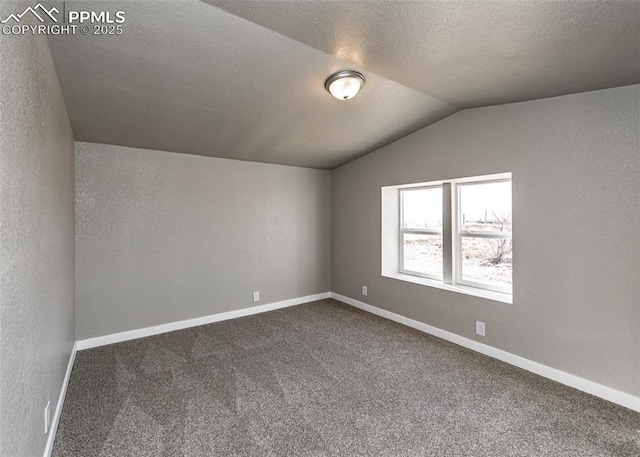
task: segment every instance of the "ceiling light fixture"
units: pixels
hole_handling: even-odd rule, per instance
[[[344,70],[334,74],[327,79],[325,83],[325,88],[336,98],[340,100],[348,100],[356,96],[365,82],[365,78],[360,72],[349,70]]]

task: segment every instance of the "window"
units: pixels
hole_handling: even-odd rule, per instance
[[[450,180],[430,183],[386,187],[382,188],[383,275],[428,285],[441,285],[447,289],[484,296],[490,291],[500,296],[512,294],[512,222],[511,173],[497,175]],[[512,301],[503,297],[497,297],[503,301]],[[497,296],[488,294],[490,299]]]
[[[401,221],[400,236],[401,264],[400,271],[404,273],[413,274],[435,279],[443,279],[443,246],[442,223],[442,186],[433,187],[400,189],[401,207]]]
[[[512,277],[512,237],[511,184],[510,180],[482,181],[456,184],[457,194],[457,227],[454,227],[457,258],[454,264],[457,268],[455,277],[458,283],[500,292],[511,293]]]

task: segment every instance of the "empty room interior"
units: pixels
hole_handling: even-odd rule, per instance
[[[0,16],[0,453],[1,457],[248,456],[640,456],[640,1],[178,0],[2,1]]]

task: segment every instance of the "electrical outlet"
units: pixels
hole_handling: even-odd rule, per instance
[[[45,407],[44,412],[44,433],[48,435],[50,424],[50,401],[48,401]]]
[[[256,302],[260,301],[260,293],[259,291],[255,291],[254,293],[253,291],[253,301]]]
[[[362,289],[362,294],[363,296],[367,296],[368,294],[368,290],[367,286],[364,286],[363,284]]]
[[[476,334],[484,337],[485,335],[485,323],[480,321],[476,321]]]

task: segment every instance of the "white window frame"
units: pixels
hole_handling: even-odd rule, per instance
[[[460,197],[459,186],[465,185],[512,181],[511,173],[498,174],[403,185],[382,187],[382,275],[391,278],[500,301],[512,304],[513,287],[503,287],[462,279],[462,254],[461,245],[463,237],[503,239],[512,237],[512,232],[462,231],[460,225]],[[403,192],[427,188],[441,188],[443,201],[442,231],[426,229],[407,229],[403,227]],[[443,242],[443,273],[441,277],[404,269],[404,234],[418,234],[442,236]],[[388,198],[396,193],[395,200]],[[393,245],[389,244],[393,238]]]
[[[503,287],[495,285],[467,280],[463,279],[462,241],[463,237],[474,238],[499,239],[512,239],[512,232],[477,231],[463,230],[461,222],[461,194],[459,190],[461,186],[465,186],[506,182],[511,182],[511,178],[491,179],[484,179],[480,178],[462,182],[456,182],[453,187],[454,195],[452,210],[454,221],[453,228],[453,254],[455,257],[453,264],[453,276],[456,282],[454,283],[507,294],[512,294],[512,287]]]
[[[416,191],[430,189],[442,189],[442,185],[440,184],[425,186],[400,188],[398,193],[400,213],[399,218],[399,246],[398,250],[399,254],[399,270],[401,273],[408,274],[441,281],[443,277],[415,271],[404,268],[404,237],[406,234],[439,236],[443,237],[444,227],[444,221],[441,230],[417,229],[404,228],[404,196],[406,192]]]

